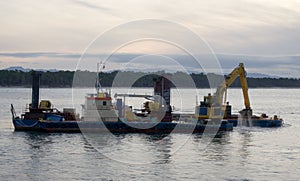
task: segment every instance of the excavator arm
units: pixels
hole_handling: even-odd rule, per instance
[[[240,81],[243,93],[244,99],[245,109],[244,109],[239,113],[241,114],[243,118],[250,118],[252,115],[252,110],[250,106],[250,102],[248,94],[248,86],[246,76],[246,72],[244,68],[244,64],[240,62],[239,66],[234,69],[225,79],[218,87],[217,90],[213,96],[209,94],[208,96],[204,96],[204,100],[205,101],[201,102],[200,106],[196,106],[195,113],[196,116],[201,119],[214,118],[219,118],[224,116],[228,116],[226,111],[227,107],[225,103],[227,98],[223,98],[227,90],[233,83],[238,77],[240,77]]]
[[[248,94],[248,86],[246,78],[246,72],[244,68],[244,64],[242,63],[240,63],[238,67],[233,70],[218,87],[216,92],[215,95],[215,100],[214,104],[219,106],[223,104],[226,100],[224,102],[224,95],[228,87],[231,86],[234,81],[239,77],[240,77],[240,81],[242,88],[244,99],[245,108],[246,110],[250,110],[251,109],[250,104],[250,102]]]

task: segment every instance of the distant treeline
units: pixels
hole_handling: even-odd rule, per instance
[[[60,71],[56,72],[41,72],[41,86],[43,87],[64,88],[73,86],[73,81],[77,87],[92,87],[95,85],[96,77],[96,73],[87,71],[76,71],[76,75],[74,71]],[[153,87],[153,79],[158,77],[157,73],[158,74],[162,74],[163,72],[152,73],[132,72],[121,72],[116,71],[112,72],[101,72],[101,83],[103,87],[120,86],[118,87],[126,86],[126,80],[131,80],[138,76],[138,79],[134,82],[133,87]],[[0,87],[30,87],[32,82],[31,77],[31,72],[12,71],[4,70],[0,70]],[[300,88],[300,79],[286,78],[247,78],[248,83],[249,87],[254,88],[286,87],[287,88]],[[189,75],[181,72],[174,73],[166,73],[172,79],[177,81],[174,82],[179,82],[181,86],[189,87],[191,84],[186,81],[188,76],[194,82],[195,86],[199,88],[210,88],[209,83],[206,75],[202,73],[198,74],[193,73]],[[113,85],[113,84],[117,75],[123,78],[123,81],[117,83]],[[231,87],[240,87],[240,83],[239,80],[236,80]],[[213,75],[217,77],[219,75]]]

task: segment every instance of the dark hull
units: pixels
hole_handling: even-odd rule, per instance
[[[242,126],[255,127],[261,127],[265,128],[280,127],[283,125],[283,120],[279,120],[265,119],[252,119],[251,122],[244,121],[242,124]],[[233,125],[235,128],[238,124],[238,120],[236,119],[228,119],[228,122],[233,124]]]
[[[170,122],[161,122],[154,125],[154,123],[131,123],[130,122],[131,126],[122,122],[99,122],[77,121],[71,121],[53,122],[49,121],[29,120],[13,119],[13,123],[16,131],[28,131],[51,132],[62,132],[69,133],[90,132],[103,133],[107,132],[116,133],[136,133],[159,134],[167,134],[172,132],[181,133],[195,133],[212,132],[233,131],[233,125],[230,123],[224,122],[220,125],[215,125],[193,124],[182,124]]]
[[[254,127],[271,128],[278,127],[282,127],[284,123],[284,120],[280,119],[273,119],[269,118],[261,119],[258,117],[254,116],[251,118],[251,122],[245,121],[239,124],[241,124],[241,126]],[[239,119],[238,115],[233,115],[233,116],[225,118],[222,119],[225,120],[234,125],[233,126],[233,127],[237,127],[239,123]],[[193,116],[192,114],[173,114],[173,120],[180,120],[180,116],[182,120],[185,120],[185,118],[189,118]],[[206,122],[207,119],[202,119],[203,122]]]

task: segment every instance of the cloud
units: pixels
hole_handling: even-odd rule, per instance
[[[46,2],[30,0],[22,2],[0,1],[0,52],[1,66],[7,66],[26,63],[36,66],[33,62],[40,62],[39,66],[55,68],[70,68],[76,63],[87,46],[100,34],[119,24],[130,22],[137,19],[160,19],[169,20],[181,24],[196,33],[208,43],[213,51],[217,53],[225,73],[229,71],[242,60],[246,63],[248,71],[257,72],[268,72],[274,74],[299,76],[300,28],[300,5],[297,0],[281,1],[274,1],[264,0],[258,1],[236,0],[218,0],[202,1],[192,0],[188,2],[182,1],[175,2],[165,1],[129,1],[105,0],[101,1],[83,0],[55,0]],[[141,46],[127,49],[126,54],[121,54],[111,57],[112,68],[119,67],[136,56],[156,52],[167,49],[163,45],[147,46]],[[106,47],[95,48],[96,51],[85,55],[96,61],[112,52],[106,52],[121,39],[126,39],[126,31],[117,36],[107,39],[105,43]],[[196,71],[196,65],[187,57],[174,56],[179,62],[190,69]],[[166,29],[165,33],[171,35],[178,35],[178,29]],[[145,31],[150,31],[161,28],[149,24],[144,27]],[[134,34],[139,30],[132,25],[130,33]],[[177,53],[173,50],[166,53],[170,56]],[[92,69],[95,65],[87,65],[86,68]]]
[[[163,70],[172,72],[181,71],[185,72],[185,71],[198,73],[203,71],[201,67],[201,59],[200,61],[200,66],[196,60],[192,57],[187,55],[171,54],[163,54],[159,55],[143,54],[117,53],[110,56],[106,63],[107,71],[115,70],[119,70],[152,71]],[[1,64],[7,64],[14,62],[14,65],[18,65],[29,66],[39,68],[45,68],[68,69],[73,70],[77,67],[78,69],[95,71],[96,62],[105,61],[106,54],[85,54],[80,61],[81,54],[52,52],[17,52],[13,53],[0,53]],[[300,56],[254,56],[244,55],[222,54],[216,54],[224,73],[227,74],[241,62],[243,62],[248,72],[253,73],[268,74],[274,76],[293,77],[300,78]],[[208,55],[200,55],[204,60]],[[42,62],[49,62],[46,64]]]
[[[5,57],[25,58],[37,58],[41,57],[56,58],[67,58],[76,59],[80,58],[81,55],[79,54],[66,53],[48,52],[16,52],[14,53],[0,53],[0,56]]]
[[[213,49],[218,53],[265,55],[280,54],[294,54],[299,52],[299,46],[295,46],[300,38],[300,8],[299,4],[296,0],[282,1],[269,1],[221,0],[201,1],[192,0],[187,3],[185,1],[173,3],[169,1],[123,1],[109,0],[99,1],[67,0],[43,2],[29,0],[25,2],[16,3],[9,1],[4,1],[0,2],[0,11],[3,18],[0,19],[1,28],[0,33],[0,51],[69,51],[80,52],[99,34],[116,25],[138,19],[149,18],[165,19],[177,22],[189,28],[208,41]],[[171,34],[177,30],[167,32]],[[116,41],[112,39],[109,41]]]
[[[110,11],[111,9],[106,7],[93,4],[87,1],[75,0],[73,0],[73,2],[81,6],[91,9],[103,11]]]

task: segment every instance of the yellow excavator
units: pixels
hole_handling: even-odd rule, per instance
[[[231,116],[231,107],[227,101],[227,105],[226,103],[226,91],[237,78],[240,77],[240,81],[243,93],[244,99],[244,103],[245,107],[240,113],[243,118],[251,118],[252,114],[252,110],[250,106],[250,102],[248,94],[248,86],[246,76],[246,72],[243,63],[240,63],[239,66],[234,69],[225,79],[218,87],[214,95],[208,94],[208,96],[204,96],[204,101],[200,101],[200,105],[197,105],[195,110],[195,114],[198,119],[204,119],[217,118],[221,119],[223,118],[227,118]]]

